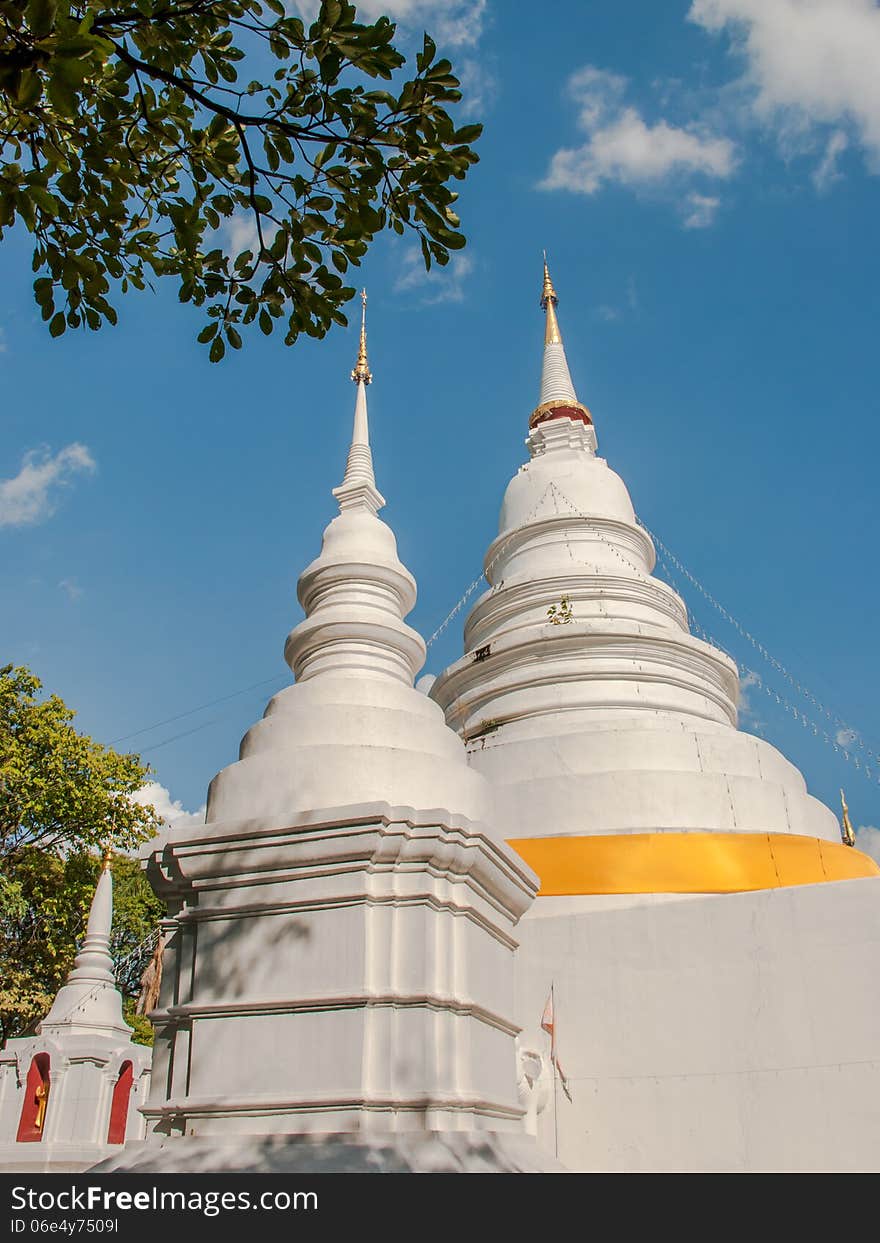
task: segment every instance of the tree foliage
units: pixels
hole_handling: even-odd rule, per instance
[[[308,27],[276,0],[0,0],[0,235],[19,218],[34,237],[35,296],[52,335],[117,321],[111,293],[142,287],[156,275],[177,278],[180,300],[204,307],[208,321],[199,335],[214,362],[242,344],[241,328],[255,323],[267,336],[280,323],[289,345],[303,332],[321,338],[333,323],[346,324],[343,306],[355,292],[343,279],[382,229],[418,234],[426,266],[448,263],[450,251],[464,246],[450,183],[462,180],[477,158],[471,147],[482,127],[457,127],[446,109],[460,99],[459,82],[427,34],[412,77],[385,90],[406,59],[392,44],[396,27],[385,16],[363,25],[348,0],[323,0],[316,20]],[[223,231],[239,233],[243,220],[255,238],[234,257],[226,253]]]
[[[78,942],[82,939],[101,864],[100,858],[81,849],[65,855],[28,846],[4,862],[3,900],[0,904],[0,1041],[27,1033],[46,1014],[72,966]],[[149,1023],[132,1014],[141,976],[150,954],[150,947],[138,949],[157,925],[164,909],[153,893],[136,859],[118,853],[113,859],[114,913],[111,946],[127,1020],[136,1029],[135,1040],[151,1044],[152,1030]]]
[[[8,665],[0,669],[0,861],[5,863],[28,846],[56,852],[83,850],[110,842],[122,849],[130,849],[159,831],[154,808],[133,803],[130,796],[144,785],[150,770],[135,755],[118,753],[77,732],[71,723],[75,715],[56,694],[40,699],[41,682],[28,668]]]
[[[134,755],[122,755],[77,732],[71,723],[75,715],[58,696],[40,697],[41,682],[27,667],[0,667],[0,1040],[25,1033],[46,1013],[72,965],[85,926],[101,863],[97,849],[112,845],[128,851],[157,832],[161,824],[153,808],[133,803],[130,797],[144,785],[150,770]],[[111,946],[119,985],[132,1010],[151,947],[138,948],[156,927],[163,910],[134,858],[118,852],[114,860],[114,919]],[[142,1024],[141,1040],[148,1038],[149,1024]]]

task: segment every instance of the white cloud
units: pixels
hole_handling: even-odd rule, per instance
[[[454,65],[454,70],[460,81],[462,96],[460,108],[469,115],[483,114],[494,102],[498,93],[498,81],[493,72],[488,68],[485,58],[465,57]]]
[[[580,147],[560,149],[552,156],[548,172],[539,187],[546,190],[562,189],[593,196],[606,184],[618,183],[631,188],[660,190],[685,185],[695,177],[714,180],[729,178],[737,167],[734,143],[696,122],[681,127],[662,120],[649,124],[633,106],[625,104],[626,78],[588,65],[571,77],[567,89],[578,110],[578,124],[588,138]],[[710,197],[695,195],[701,202],[690,203],[689,227],[701,227],[711,218]]]
[[[474,45],[482,35],[487,11],[487,0],[357,0],[358,17],[360,21],[371,22],[382,14],[406,28],[419,30],[426,29],[437,43],[457,47]],[[318,0],[295,0],[294,6],[304,18],[312,20],[318,11]]]
[[[739,675],[739,697],[737,707],[740,721],[747,719],[751,721],[755,714],[748,692],[751,688],[762,685],[757,674],[750,670],[746,670]]]
[[[5,336],[5,330],[0,326],[0,354],[4,354],[8,352],[8,347]]]
[[[65,578],[59,582],[58,586],[60,590],[64,591],[71,602],[75,602],[82,597],[84,593],[83,589],[74,578]]]
[[[250,212],[234,215],[222,221],[215,235],[216,241],[222,248],[224,253],[231,258],[235,258],[240,254],[248,250],[255,254],[259,251],[259,240],[255,218]],[[277,231],[277,226],[269,221],[263,221],[263,235],[266,245],[270,244]]]
[[[0,527],[32,525],[46,520],[55,512],[61,489],[69,483],[76,474],[95,472],[96,464],[88,448],[76,441],[53,455],[45,448],[32,450],[25,454],[20,470],[16,476],[0,481]]]
[[[194,812],[189,812],[184,809],[180,801],[172,799],[169,790],[156,781],[151,781],[132,795],[132,801],[141,806],[152,805],[160,818],[170,827],[186,827],[205,824],[206,804]]]
[[[825,185],[848,138],[861,145],[871,171],[880,171],[880,8],[875,0],[693,0],[687,18],[709,32],[728,32],[734,50],[745,62],[745,71],[737,83],[756,118],[774,127],[783,143],[795,136],[810,137],[826,151],[814,178]],[[838,131],[826,145],[823,131],[830,125]]]
[[[684,211],[683,224],[686,229],[706,228],[712,224],[720,204],[720,199],[715,196],[709,196],[691,192],[684,201]]]
[[[823,156],[812,177],[814,184],[819,191],[825,190],[833,182],[840,179],[842,175],[838,168],[838,159],[849,144],[847,137],[841,130],[835,130],[829,139]]]
[[[402,269],[394,285],[395,291],[400,292],[419,289],[423,291],[422,305],[431,305],[448,302],[458,303],[465,299],[465,282],[474,269],[474,260],[466,254],[455,254],[446,267],[433,266],[426,272],[419,247],[414,247],[404,253]]]
[[[853,730],[849,728],[842,728],[836,731],[836,741],[840,747],[849,748],[858,738],[858,734]]]
[[[856,848],[880,863],[880,828],[872,826],[861,826],[856,831]]]

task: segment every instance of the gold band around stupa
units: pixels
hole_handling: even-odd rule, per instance
[[[512,839],[509,843],[541,879],[540,896],[655,893],[730,893],[878,876],[880,868],[872,858],[846,845],[800,835],[763,833],[692,832],[658,832],[648,833]]]

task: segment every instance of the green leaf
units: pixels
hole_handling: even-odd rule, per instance
[[[217,335],[214,339],[209,354],[209,358],[212,363],[217,363],[225,356],[225,345],[221,336]]]
[[[43,187],[31,185],[28,192],[40,210],[51,217],[58,216],[59,206],[58,200]]]
[[[478,139],[484,130],[482,124],[472,124],[462,128],[455,132],[452,141],[457,145],[468,145]]]
[[[27,0],[26,15],[29,26],[34,35],[40,38],[48,35],[54,26],[57,12],[57,0]]]
[[[24,109],[31,108],[39,99],[42,93],[42,84],[38,74],[30,70],[26,70],[22,72],[17,91],[17,104]]]
[[[47,93],[50,101],[60,114],[67,119],[72,119],[76,117],[77,109],[77,95],[68,82],[62,75],[57,72],[49,79]],[[55,62],[55,68],[63,62]]]
[[[51,320],[49,327],[50,334],[53,338],[57,338],[64,333],[66,326],[65,315],[61,312],[57,312]]]

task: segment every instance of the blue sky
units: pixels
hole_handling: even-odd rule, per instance
[[[423,279],[407,239],[380,239],[358,275],[369,289],[370,409],[377,475],[403,556],[421,591],[410,622],[429,636],[480,570],[506,482],[524,457],[523,440],[537,393],[542,333],[539,299],[541,248],[548,248],[572,376],[595,417],[601,453],[626,480],[640,517],[747,630],[840,720],[828,719],[675,573],[698,622],[772,689],[749,685],[746,727],[758,730],[802,768],[812,791],[834,806],[842,783],[857,825],[880,826],[880,763],[864,776],[865,750],[880,752],[876,659],[880,354],[876,342],[880,200],[880,8],[871,0],[717,0],[599,3],[565,0],[539,11],[520,0],[378,0],[360,9],[399,17],[404,46],[427,27],[464,76],[467,116],[486,122],[480,162],[463,187],[459,208],[469,245],[444,273]],[[122,300],[119,327],[51,341],[31,302],[28,237],[12,236],[0,249],[0,345],[4,430],[0,451],[0,569],[3,659],[29,665],[78,712],[78,725],[101,740],[140,750],[173,800],[193,811],[272,691],[286,682],[282,640],[300,615],[294,587],[335,510],[329,490],[341,479],[353,407],[356,328],[290,348],[258,334],[217,367],[194,340],[202,321],[168,289]],[[460,616],[431,648],[425,670],[436,673],[461,650]],[[830,743],[774,700],[776,692],[827,731]],[[258,683],[264,685],[192,715],[169,719]]]

